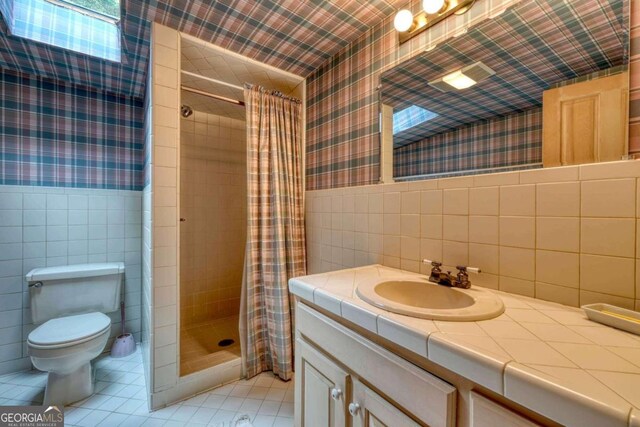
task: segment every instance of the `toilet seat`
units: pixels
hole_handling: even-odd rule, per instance
[[[58,349],[72,346],[89,341],[103,334],[110,329],[111,323],[111,319],[105,314],[98,312],[74,315],[51,319],[39,326],[30,333],[28,337],[28,346],[35,349]]]

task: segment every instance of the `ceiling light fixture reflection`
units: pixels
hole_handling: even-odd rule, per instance
[[[459,90],[468,88],[478,83],[468,76],[464,74],[461,70],[459,70],[442,77],[443,81],[453,87]]]
[[[454,89],[459,90],[467,89],[488,78],[496,74],[494,70],[481,62],[477,62],[473,64],[447,74],[442,77],[429,82],[429,85],[443,92],[449,92]]]

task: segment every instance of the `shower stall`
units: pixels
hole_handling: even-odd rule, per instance
[[[199,104],[194,113],[181,119],[180,182],[180,270],[181,374],[185,375],[208,367],[240,357],[238,330],[238,321],[246,229],[246,148],[245,119],[216,114],[215,108],[206,108]],[[219,101],[211,99],[212,107]],[[183,100],[189,97],[183,92]]]
[[[247,223],[246,116],[244,105],[243,82],[251,82],[302,98],[304,87],[304,79],[221,49],[193,38],[183,36],[181,40],[179,178],[178,206],[179,218],[179,369],[181,378],[210,369],[227,370],[221,376],[229,381],[240,377],[240,357],[239,317]]]

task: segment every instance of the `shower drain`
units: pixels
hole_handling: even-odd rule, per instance
[[[218,346],[223,347],[229,346],[235,343],[236,342],[232,339],[224,339],[218,342]]]

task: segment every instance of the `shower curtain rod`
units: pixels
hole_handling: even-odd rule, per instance
[[[209,77],[183,70],[181,70],[181,73],[190,76],[209,81],[218,84],[222,85],[243,91],[245,89],[241,86],[235,85],[236,84],[229,83]]]
[[[245,103],[242,101],[229,98],[214,94],[204,91],[193,88],[183,85],[182,84],[181,89],[189,92],[205,96],[219,100],[235,104],[244,107]]]

